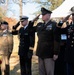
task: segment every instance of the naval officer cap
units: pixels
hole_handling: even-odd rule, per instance
[[[0,25],[8,25],[8,22],[4,21],[0,23],[2,24]]]
[[[45,9],[47,8],[42,7],[41,10],[42,15],[49,14],[53,13],[52,12],[52,11]]]
[[[28,20],[28,17],[26,16],[20,16],[20,21]]]

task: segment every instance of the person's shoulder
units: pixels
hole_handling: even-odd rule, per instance
[[[23,29],[23,27],[20,27],[18,30],[20,33]]]
[[[55,28],[56,28],[57,24],[58,23],[54,20],[51,20],[52,27]]]
[[[58,23],[54,20],[52,20],[50,21],[54,24],[56,24]]]

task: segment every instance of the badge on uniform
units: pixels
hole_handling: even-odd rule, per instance
[[[48,30],[52,30],[52,24],[51,24],[47,26],[46,29],[46,30],[50,31]]]
[[[65,34],[61,34],[61,40],[67,40],[67,35]]]

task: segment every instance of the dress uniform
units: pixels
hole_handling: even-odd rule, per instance
[[[50,18],[49,18],[52,12],[44,8],[41,8],[42,15],[42,19],[44,22],[43,24],[42,22],[37,24],[36,29],[38,37],[38,42],[37,47],[36,54],[38,57],[39,67],[39,71],[40,75],[54,75],[54,61],[53,57],[54,55],[58,55],[59,49],[59,37],[57,32],[56,31],[56,22],[50,20]],[[45,22],[46,19],[45,18],[49,19],[46,21]]]
[[[65,59],[67,63],[67,66],[68,68],[67,69],[68,69],[67,73],[68,75],[74,75],[74,24],[71,23],[70,26],[67,27],[67,43],[66,43]],[[71,69],[69,70],[69,69]],[[71,71],[70,71],[71,70]],[[71,72],[71,73],[70,73]]]
[[[60,38],[60,51],[58,57],[58,58],[55,62],[55,68],[54,75],[66,75],[66,68],[65,55],[66,43],[67,39],[66,30],[61,29],[59,26],[62,26],[63,22],[61,21],[59,22],[57,28],[58,26],[58,30],[60,35],[59,34]]]
[[[67,38],[66,43],[65,57],[66,64],[67,66],[66,67],[67,71],[67,75],[74,75],[74,7],[71,8],[72,14],[71,12],[72,17],[72,21],[69,25],[67,24],[66,23],[67,27],[61,29],[64,30],[65,30]]]
[[[15,35],[18,34],[19,36],[19,51],[18,52],[20,60],[20,61],[21,75],[31,75],[31,62],[33,50],[29,50],[29,47],[33,47],[34,46],[34,42],[33,39],[35,36],[33,32],[33,24],[30,20],[29,24],[27,24],[19,29],[17,32],[16,28],[19,26],[19,22],[14,26],[13,27],[14,31],[11,33]],[[23,21],[28,21],[28,17],[27,16],[23,16],[20,18],[20,22],[23,23],[25,22]],[[33,37],[33,38],[32,39],[32,37]],[[34,40],[35,40],[35,39],[34,38]]]
[[[7,28],[3,30],[2,31],[2,27],[1,27],[0,32],[0,55],[2,58],[1,57],[2,61],[1,68],[2,75],[9,75],[9,59],[13,49],[13,37],[11,33]],[[4,20],[1,24],[1,26],[3,25],[4,27],[4,25],[8,26],[8,23],[5,21]]]

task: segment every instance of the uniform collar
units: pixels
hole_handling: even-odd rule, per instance
[[[24,29],[26,29],[28,25],[26,25],[25,24]]]

